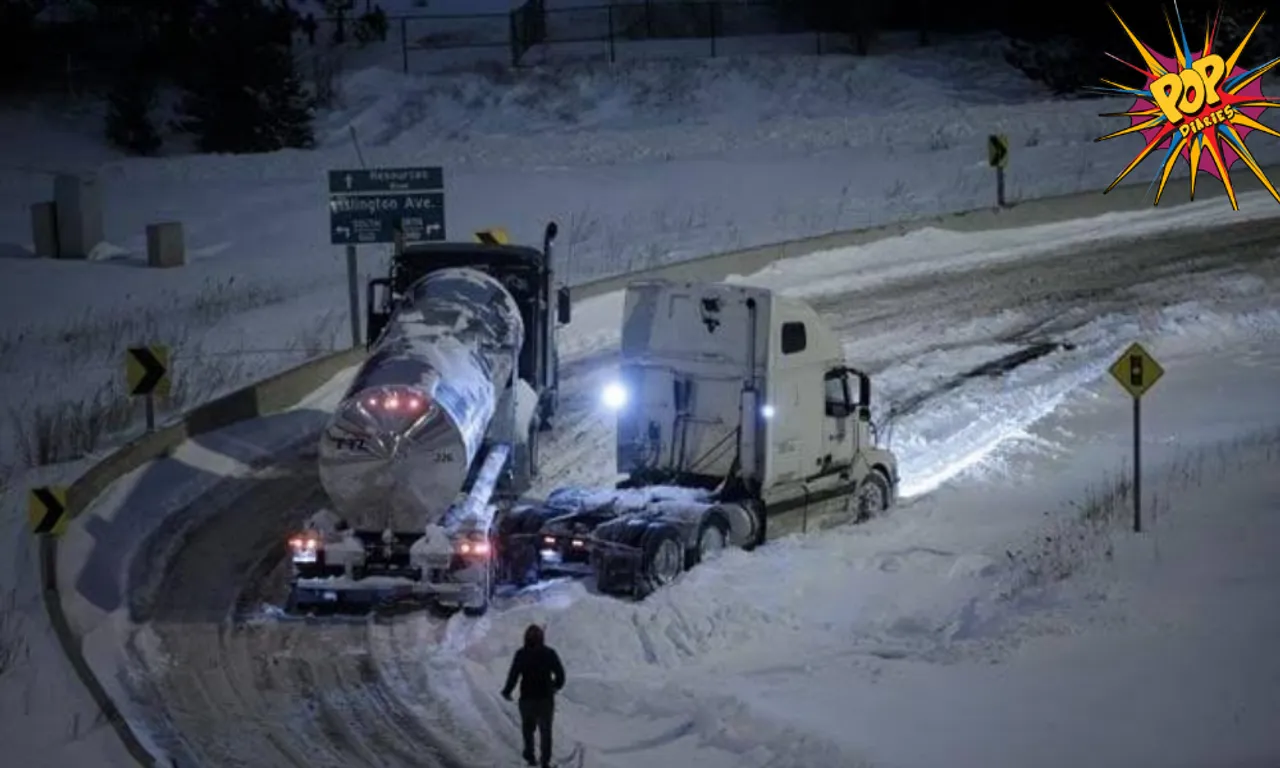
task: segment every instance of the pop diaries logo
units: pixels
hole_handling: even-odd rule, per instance
[[[1136,96],[1136,102],[1128,112],[1103,114],[1104,117],[1129,117],[1131,126],[1095,140],[1102,141],[1138,132],[1147,144],[1103,193],[1109,192],[1155,150],[1165,150],[1162,166],[1152,184],[1158,184],[1154,205],[1158,205],[1176,161],[1182,157],[1191,167],[1190,193],[1193,200],[1198,176],[1202,170],[1222,182],[1234,210],[1238,210],[1237,198],[1228,171],[1238,160],[1248,167],[1279,204],[1280,197],[1245,144],[1245,138],[1254,130],[1280,138],[1280,133],[1258,122],[1265,109],[1280,106],[1280,102],[1262,95],[1261,77],[1280,62],[1278,58],[1249,71],[1236,65],[1244,49],[1263,19],[1262,15],[1227,60],[1213,51],[1222,10],[1206,28],[1201,52],[1192,51],[1175,4],[1178,28],[1176,33],[1166,11],[1166,20],[1177,59],[1161,56],[1138,39],[1115,10],[1110,8],[1146,64],[1146,70],[1108,53],[1109,57],[1145,76],[1145,88],[1132,88],[1104,79],[1109,88],[1095,90]]]

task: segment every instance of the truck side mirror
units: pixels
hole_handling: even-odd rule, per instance
[[[571,297],[569,288],[566,286],[558,289],[557,296],[557,319],[560,324],[568,324],[571,320]]]
[[[870,407],[871,403],[871,385],[870,378],[866,373],[857,372],[858,382],[858,405],[864,407]]]

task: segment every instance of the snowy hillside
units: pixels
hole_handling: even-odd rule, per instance
[[[250,493],[261,478],[236,457],[259,459],[290,441],[252,424],[211,443],[190,444],[110,495],[149,525],[190,504],[168,482],[222,510],[212,535],[183,543],[206,555],[173,576],[107,551],[89,577],[133,600],[147,585],[181,583],[190,592],[160,592],[154,620],[137,625],[91,609],[76,618],[94,629],[93,657],[156,741],[215,765],[299,759],[322,765],[417,765],[426,747],[496,765],[515,743],[513,712],[493,694],[514,641],[529,620],[545,621],[572,669],[558,726],[562,745],[586,766],[1073,765],[1266,765],[1275,762],[1276,685],[1274,608],[1275,406],[1279,381],[1276,202],[1255,193],[1234,213],[1222,199],[1033,228],[964,234],[938,229],[810,256],[737,278],[811,300],[875,379],[881,404],[916,404],[894,432],[912,499],[886,520],[745,555],[734,553],[639,607],[602,600],[576,584],[554,584],[477,623],[411,620],[386,627],[224,629],[240,590],[256,588],[226,551],[277,524],[315,492],[302,472],[271,493]],[[0,425],[0,479],[8,553],[0,572],[0,738],[27,766],[127,765],[119,744],[62,658],[41,604],[25,497],[30,485],[65,483],[140,427],[139,405],[123,397],[122,350],[156,342],[172,346],[175,393],[160,418],[349,343],[343,256],[328,240],[326,170],[360,166],[444,165],[449,234],[457,240],[494,225],[532,243],[550,218],[560,222],[562,270],[574,284],[732,249],[990,205],[996,196],[986,136],[1010,136],[1009,199],[1102,190],[1142,147],[1137,140],[1094,143],[1128,101],[1056,102],[1003,62],[998,39],[946,40],[924,51],[888,40],[879,55],[653,60],[405,75],[379,53],[342,75],[336,106],[318,117],[321,148],[256,156],[192,156],[178,144],[158,159],[125,158],[104,145],[96,106],[0,106]],[[568,425],[551,436],[547,484],[607,480],[613,429],[594,398],[612,374],[621,297],[613,293],[579,303],[564,342]],[[1169,370],[1147,409],[1152,537],[1124,535],[1127,403],[1102,371],[1121,347],[1141,336]],[[106,239],[87,263],[34,259],[28,206],[51,197],[53,172],[96,172],[106,194]],[[174,270],[145,269],[145,225],[182,221],[189,264]],[[1002,376],[970,375],[984,363],[1041,341],[1055,354]],[[120,531],[104,521],[77,529],[79,553],[107,546]],[[500,1],[431,0],[432,13],[501,9]],[[1280,140],[1255,132],[1249,145],[1264,164],[1280,161]],[[365,275],[383,273],[386,248],[361,254]],[[383,4],[390,13],[420,11],[408,0]],[[1172,182],[1165,200],[1186,195],[1185,181]]]

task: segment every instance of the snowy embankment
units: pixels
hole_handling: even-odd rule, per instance
[[[846,662],[890,677],[885,660],[924,665],[994,659],[1059,618],[1033,610],[1051,576],[1086,567],[1091,558],[1072,535],[1080,506],[1100,511],[1124,493],[1104,476],[1125,466],[1122,401],[1101,371],[1130,340],[1142,337],[1170,371],[1148,403],[1174,398],[1164,429],[1214,440],[1266,423],[1277,378],[1274,368],[1254,369],[1247,380],[1218,360],[1197,361],[1204,351],[1254,340],[1275,347],[1280,321],[1274,306],[1274,221],[1249,207],[1229,225],[1203,231],[1177,228],[1160,211],[985,235],[928,232],[790,262],[742,279],[806,294],[844,337],[852,360],[872,370],[880,403],[921,403],[895,421],[894,441],[912,497],[885,522],[786,541],[694,572],[678,587],[638,606],[596,597],[579,584],[556,584],[512,598],[486,620],[440,624],[424,619],[370,627],[300,627],[267,622],[225,635],[222,622],[242,605],[236,593],[257,591],[237,565],[260,541],[259,519],[317,502],[299,479],[218,486],[225,517],[192,543],[150,623],[101,639],[130,645],[134,667],[129,688],[139,718],[196,761],[231,762],[262,750],[287,752],[300,745],[335,762],[385,740],[425,739],[432,749],[485,761],[513,747],[511,712],[492,693],[514,641],[528,620],[546,621],[575,673],[562,708],[563,744],[580,743],[590,764],[623,766],[657,759],[698,765],[848,764],[891,748],[867,734],[808,725],[795,692],[790,720],[725,681],[741,679],[802,686],[815,671]],[[608,339],[579,339],[567,364],[562,422],[547,453],[548,485],[606,480],[611,427],[596,405],[597,384],[611,376]],[[995,376],[965,373],[1041,337],[1062,345],[1055,353]],[[923,248],[952,268],[946,278],[902,270],[883,279],[868,267]],[[1196,377],[1208,369],[1234,390],[1229,408],[1213,411],[1217,435],[1202,432],[1212,400]],[[565,338],[618,322],[582,310]],[[298,697],[319,703],[265,723],[258,716]],[[358,711],[339,737],[324,731],[327,716]],[[1168,460],[1160,431],[1152,431],[1151,466]],[[865,694],[865,678],[848,677],[844,685]],[[1111,229],[1124,233],[1120,240],[1088,236]],[[1149,404],[1148,422],[1167,413]]]
[[[1007,443],[956,485],[865,526],[794,538],[751,554],[731,553],[639,607],[599,598],[575,585],[552,589],[537,601],[478,622],[454,621],[442,646],[423,654],[420,633],[437,634],[432,627],[392,630],[383,663],[403,676],[465,682],[446,694],[468,696],[479,727],[492,728],[514,750],[518,736],[496,693],[525,624],[541,622],[568,663],[570,679],[557,720],[563,750],[584,753],[587,765],[879,765],[1263,765],[1280,758],[1273,728],[1280,702],[1280,669],[1271,650],[1280,629],[1271,584],[1277,576],[1280,428],[1274,397],[1280,374],[1277,340],[1228,332],[1214,337],[1230,351],[1203,356],[1200,340],[1161,339],[1150,346],[1169,371],[1145,405],[1147,531],[1131,534],[1126,480],[1128,399],[1109,379],[1069,396],[1054,414]]]

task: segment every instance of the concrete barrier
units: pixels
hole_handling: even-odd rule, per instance
[[[162,222],[146,225],[147,259],[148,266],[155,268],[169,268],[184,266],[186,262],[184,231],[182,222]]]
[[[1149,207],[1145,185],[1120,186],[1106,197],[1097,192],[1028,201],[1006,208],[988,208],[836,233],[717,254],[688,261],[582,283],[574,287],[574,299],[582,299],[622,289],[630,280],[658,278],[717,280],[733,273],[748,274],[777,261],[826,250],[858,245],[931,227],[965,231],[1029,226]],[[184,416],[180,421],[132,441],[91,468],[68,488],[68,513],[74,519],[115,481],[150,461],[164,457],[188,438],[283,410],[298,403],[340,371],[359,362],[364,350],[353,349],[309,362],[197,408]],[[73,668],[127,749],[143,765],[157,765],[157,759],[149,753],[84,659],[80,641],[68,624],[57,582],[58,539],[46,536],[41,542],[40,555],[44,599],[52,626]],[[1263,189],[1252,177],[1236,181],[1237,193]],[[1200,199],[1224,197],[1222,188],[1208,184]],[[1189,201],[1168,197],[1161,208],[1183,205]]]
[[[609,277],[586,281],[573,287],[574,299],[583,299],[622,289],[629,281],[655,278],[719,280],[731,274],[750,274],[778,261],[833,249],[857,246],[931,227],[961,232],[1027,227],[1115,213],[1149,210],[1153,207],[1153,194],[1147,181],[1123,184],[1104,195],[1101,190],[1016,202],[1005,208],[992,207],[928,216],[893,223],[837,232],[721,253]],[[1198,183],[1197,202],[1209,200],[1215,205],[1229,206],[1225,191],[1220,182],[1202,175]],[[1181,181],[1171,180],[1160,205],[1161,211],[1188,205],[1185,171]],[[1241,170],[1232,174],[1232,181],[1237,195],[1262,191],[1265,187],[1251,174]],[[1280,167],[1262,169],[1270,178],[1280,183]]]

